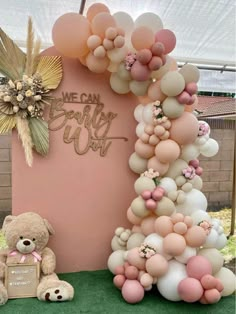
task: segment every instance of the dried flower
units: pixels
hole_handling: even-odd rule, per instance
[[[7,95],[8,96],[4,96],[3,100],[5,101],[3,102],[10,102],[11,100],[11,96]]]
[[[140,175],[143,176],[147,177],[153,179],[154,179],[158,177],[159,177],[160,173],[159,175],[159,172],[155,171],[151,168],[149,169]]]
[[[17,100],[17,101],[21,102],[24,98],[23,96],[24,95],[18,94],[16,98]]]
[[[34,98],[35,101],[38,101],[42,99],[41,95],[35,95]]]
[[[28,77],[27,75],[23,75],[23,82],[27,83]]]
[[[204,122],[199,122],[199,129],[198,136],[202,136],[206,135],[209,131],[209,127],[208,124],[207,124]]]
[[[153,246],[149,245],[145,243],[143,243],[139,248],[139,255],[142,257],[149,258],[154,255],[156,254],[156,248]]]
[[[22,83],[21,82],[17,82],[17,90],[21,90],[22,88]]]
[[[13,112],[17,113],[19,110],[19,106],[15,106],[17,105],[13,106]]]
[[[125,66],[126,70],[130,71],[132,67],[136,60],[136,53],[130,53],[132,52],[128,53],[126,57],[125,58]]]
[[[211,225],[208,221],[204,220],[202,221],[201,221],[198,225],[204,229],[206,233],[206,235],[209,235],[211,231],[212,227],[212,223]]]
[[[182,172],[185,178],[188,179],[192,179],[194,178],[196,174],[195,169],[193,166],[188,166],[188,167],[182,170]]]
[[[11,79],[10,81],[9,79],[8,84],[10,87],[11,88],[15,88],[15,85]]]
[[[26,98],[27,97],[31,97],[33,94],[31,90],[27,90],[25,93]]]

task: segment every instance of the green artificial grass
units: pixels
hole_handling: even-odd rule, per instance
[[[58,277],[71,283],[75,289],[75,297],[71,302],[54,303],[38,301],[36,298],[18,299],[11,299],[4,305],[0,307],[0,313],[3,314],[64,314],[133,314],[184,314],[197,314],[201,313],[214,314],[231,314],[235,313],[235,295],[222,298],[217,304],[209,305],[203,305],[199,303],[190,304],[183,302],[171,302],[165,299],[154,289],[150,292],[146,292],[144,299],[137,305],[127,304],[123,299],[120,292],[113,284],[113,275],[107,270],[101,270],[97,271],[86,271],[75,273],[62,274]]]

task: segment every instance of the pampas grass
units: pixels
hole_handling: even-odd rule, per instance
[[[31,167],[33,162],[33,151],[32,153],[33,144],[30,132],[29,123],[28,125],[28,120],[17,116],[16,119],[16,124],[19,136],[22,142],[23,148],[24,148],[25,156],[27,164]]]

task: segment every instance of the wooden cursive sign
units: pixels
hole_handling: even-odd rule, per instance
[[[110,136],[108,135],[112,122],[117,116],[117,114],[112,112],[104,113],[104,105],[100,100],[100,94],[89,94],[81,93],[83,94],[63,92],[62,95],[62,99],[56,99],[52,102],[49,114],[49,119],[48,123],[50,131],[56,131],[64,128],[63,140],[66,144],[73,143],[75,152],[79,155],[86,154],[90,149],[93,151],[99,151],[101,157],[106,155],[108,150],[111,145],[113,140],[121,140],[128,141],[127,137]],[[78,103],[80,106],[78,111],[73,110],[69,110],[64,107],[65,103]]]

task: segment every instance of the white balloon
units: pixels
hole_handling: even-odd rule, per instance
[[[160,182],[159,186],[163,188],[164,188],[165,192],[165,196],[166,195],[170,192],[173,191],[177,191],[177,186],[175,182],[172,178],[166,177],[165,177],[161,179]]]
[[[142,114],[144,107],[142,104],[140,104],[137,106],[136,107],[134,111],[134,117],[137,122],[142,122]]]
[[[206,211],[207,207],[207,200],[204,194],[200,191],[196,189],[192,189],[190,192],[186,193],[185,194],[185,200],[183,203],[179,204],[176,205],[177,212],[181,213],[185,215],[191,215],[196,211],[200,210]]]
[[[186,247],[184,251],[181,255],[175,257],[175,259],[181,263],[186,264],[187,264],[188,260],[193,256],[196,256],[197,253],[196,248],[191,248],[193,247],[186,246]]]
[[[154,34],[158,31],[162,29],[163,29],[163,24],[159,16],[151,12],[146,12],[138,17],[135,21],[135,28],[142,26],[145,26],[152,30]]]
[[[193,225],[198,225],[201,221],[205,220],[209,222],[211,222],[211,218],[206,211],[201,210],[197,210],[192,213],[191,217],[193,221]]]
[[[136,135],[140,138],[144,132],[144,131],[146,124],[145,124],[142,122],[140,122],[136,127]]]
[[[117,27],[118,27],[122,28],[125,32],[125,37],[130,37],[131,34],[134,28],[134,22],[131,16],[125,12],[122,12],[120,11],[113,14],[113,16],[116,22]]]
[[[223,234],[218,235],[217,242],[216,240],[215,248],[219,250],[223,249],[226,245],[227,243],[227,239],[226,235],[222,233]]]
[[[121,250],[116,250],[118,251],[115,251],[109,256],[107,264],[109,270],[114,274],[115,274],[115,268],[124,264],[124,257],[125,251]]]
[[[145,238],[144,243],[150,245],[150,246],[154,246],[157,250],[157,253],[162,254],[163,252],[163,248],[162,250],[163,244],[163,238],[159,235],[155,233],[153,233],[149,235]]]
[[[181,299],[178,292],[178,286],[181,280],[185,279],[187,276],[186,269],[185,265],[175,260],[171,260],[169,263],[169,267],[168,271],[165,275],[158,279],[158,281],[157,286],[159,291],[162,296],[171,301],[180,301]]]
[[[218,141],[214,141],[216,140],[210,138],[204,145],[200,146],[200,152],[203,156],[207,157],[211,157],[215,156],[218,152],[219,150],[219,146],[217,142]]]
[[[205,248],[214,248],[216,247],[216,243],[218,239],[218,234],[216,230],[212,228],[211,231],[207,237],[205,242],[203,246]]]
[[[144,122],[148,124],[153,124],[153,119],[154,121],[153,114],[153,104],[151,103],[147,105],[146,105],[143,110],[142,117]]]
[[[200,151],[198,146],[193,144],[191,144],[183,146],[180,158],[186,161],[187,162],[189,162],[191,160],[197,159],[200,154]]]
[[[107,55],[110,60],[115,63],[119,63],[123,61],[124,61],[125,58],[128,52],[128,48],[125,46],[121,47],[123,48],[115,48],[111,50],[109,50],[107,51]]]
[[[222,267],[219,272],[214,275],[214,277],[219,279],[222,283],[224,287],[223,291],[221,293],[222,297],[227,296],[231,294],[235,291],[236,283],[236,278],[234,273],[230,270],[228,268]]]

